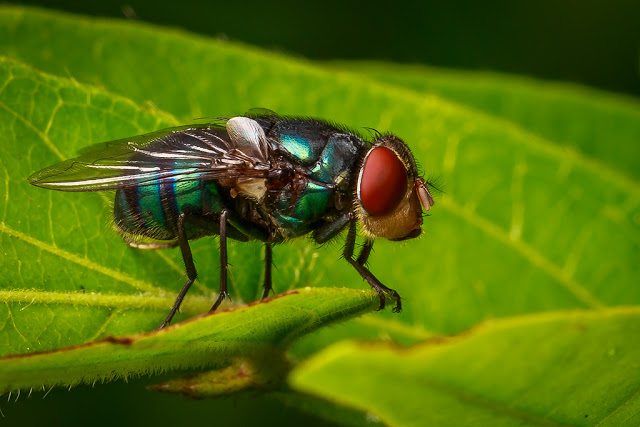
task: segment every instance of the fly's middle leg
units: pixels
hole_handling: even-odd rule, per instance
[[[187,238],[184,226],[186,216],[184,212],[179,214],[177,222],[177,226],[178,242],[186,269],[188,280],[183,287],[178,296],[172,308],[166,318],[156,330],[162,329],[168,325],[178,310],[192,284],[197,279],[197,272],[194,263],[190,247]]]

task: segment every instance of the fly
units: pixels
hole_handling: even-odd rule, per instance
[[[242,116],[218,119],[211,123],[170,128],[145,135],[100,144],[81,150],[79,157],[56,164],[31,175],[28,180],[34,185],[54,190],[83,192],[115,190],[114,213],[115,227],[129,245],[146,250],[179,246],[188,278],[169,313],[157,329],[161,329],[169,324],[197,276],[188,240],[218,234],[220,242],[220,284],[218,296],[210,311],[215,311],[227,296],[227,238],[243,241],[258,240],[265,244],[265,270],[263,300],[272,289],[271,270],[273,245],[308,234],[320,245],[347,230],[343,256],[380,296],[379,310],[385,307],[385,293],[395,300],[394,313],[401,310],[401,298],[396,291],[385,286],[371,273],[366,264],[376,238],[398,241],[417,237],[421,232],[423,211],[428,211],[434,204],[428,184],[418,173],[413,154],[401,139],[391,134],[379,134],[371,143],[344,127],[316,119],[280,116],[265,109]],[[358,223],[366,239],[356,259],[354,255]]]

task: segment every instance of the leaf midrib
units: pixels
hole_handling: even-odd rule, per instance
[[[175,298],[171,296],[158,296],[141,293],[136,295],[119,293],[82,292],[78,291],[72,292],[61,292],[19,289],[12,290],[0,290],[0,301],[5,303],[50,304],[76,306],[85,306],[104,307],[118,309],[139,309],[165,311],[174,303]],[[189,314],[202,314],[211,304],[211,298],[203,296],[188,296],[188,301],[180,311]],[[206,308],[199,310],[195,307]]]
[[[0,300],[4,302],[47,304],[65,304],[73,306],[96,306],[123,309],[139,308],[165,310],[167,306],[172,304],[175,299],[171,296],[166,297],[146,294],[133,295],[120,293],[108,294],[93,292],[60,292],[17,289],[13,290],[0,290]],[[546,322],[567,319],[578,316],[585,317],[605,317],[615,315],[623,315],[640,314],[640,305],[623,305],[620,306],[565,310],[554,310],[501,317],[495,317],[481,322],[464,331],[446,338],[447,342],[462,338],[466,338],[487,328],[509,328],[526,326]],[[390,324],[390,329],[408,336],[427,340],[435,336],[435,332],[415,328],[414,325],[387,319],[369,318],[375,314],[370,315],[356,319],[359,323],[384,328],[385,324]],[[195,310],[195,305],[206,307],[210,304],[210,298],[203,296],[189,296],[190,309],[196,314],[203,312]]]

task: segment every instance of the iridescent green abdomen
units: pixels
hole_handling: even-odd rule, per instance
[[[179,181],[166,182],[117,190],[114,207],[114,218],[116,226],[124,235],[134,237],[137,242],[145,242],[136,236],[162,241],[174,241],[177,237],[177,223],[178,215],[183,212],[192,215],[202,217],[209,216],[213,218],[222,210],[223,206],[219,187],[215,182],[207,181],[200,181],[183,176]],[[197,238],[211,233],[187,223],[185,228],[189,239]]]

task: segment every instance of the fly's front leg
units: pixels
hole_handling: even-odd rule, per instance
[[[339,234],[349,222],[353,220],[356,216],[351,212],[346,212],[342,214],[332,222],[330,222],[315,230],[313,234],[313,237],[316,243],[321,244],[328,242]]]
[[[264,285],[264,291],[262,296],[262,300],[263,299],[267,298],[272,288],[272,248],[271,243],[265,243],[265,273],[264,282],[263,287]]]
[[[373,240],[367,239],[365,242],[357,259],[356,262],[362,266],[365,266],[372,250],[373,244]]]
[[[378,310],[382,310],[385,306],[385,293],[389,293],[396,301],[396,305],[393,310],[395,312],[400,312],[402,307],[401,304],[401,298],[396,291],[385,286],[364,266],[368,258],[374,242],[368,240],[365,243],[357,260],[352,259],[356,240],[356,221],[350,221],[349,228],[345,245],[343,252],[344,257],[358,272],[379,295],[380,303]]]
[[[183,259],[187,272],[188,280],[183,287],[178,296],[171,310],[165,319],[157,329],[158,330],[162,329],[169,324],[183,301],[189,289],[197,277],[197,272],[193,260],[191,251],[188,242],[184,226],[185,218],[185,213],[181,213],[178,217],[177,225],[178,237],[178,241]]]
[[[219,224],[220,254],[220,285],[218,298],[212,307],[209,312],[214,312],[228,295],[227,290],[227,273],[228,269],[227,248],[227,218],[229,213],[228,209],[223,209],[220,215]]]

